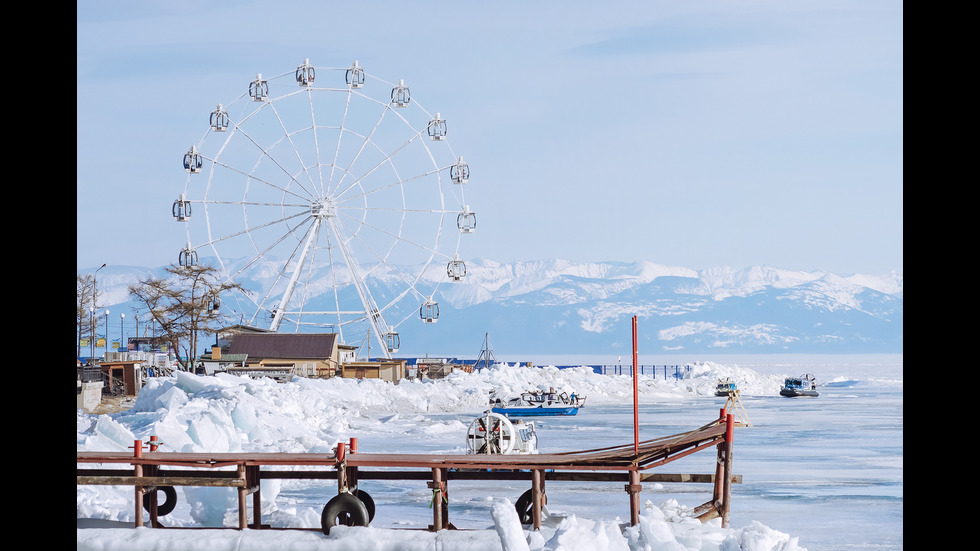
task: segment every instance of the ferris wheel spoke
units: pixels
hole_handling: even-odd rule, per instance
[[[275,249],[281,244],[296,233],[295,228],[293,228],[272,242],[262,250],[257,251],[254,256],[239,267],[231,277],[237,278],[241,276],[258,261],[264,259]]]
[[[349,210],[361,212],[386,212],[393,213],[416,214],[451,215],[460,213],[456,210],[434,209],[397,208],[381,207],[369,207],[355,208],[348,209],[344,207],[337,207],[338,214],[339,213]],[[349,219],[354,217],[348,215]]]
[[[366,222],[358,221],[358,223],[394,239],[401,243],[409,245],[426,252],[436,255],[439,252],[434,248],[406,238],[400,234],[391,232],[385,229]],[[355,238],[361,242],[367,250],[371,252],[372,256],[380,261],[384,261],[386,257],[379,254],[366,242],[357,237],[357,232],[352,232]]]
[[[255,182],[260,183],[270,188],[292,196],[301,200],[308,200],[314,195],[304,188],[297,182],[290,177],[290,182],[296,183],[298,187],[309,194],[306,196],[298,194],[294,191],[290,190],[286,187],[276,184],[265,179],[254,175],[224,163],[215,160],[213,162],[214,166],[224,168],[247,178],[248,182]]]
[[[329,231],[325,233],[326,239],[327,261],[330,268],[330,274],[332,285],[332,297],[334,301],[338,330],[341,331],[341,339],[342,335],[343,320],[341,316],[340,293],[340,289],[339,282],[337,278],[338,273],[336,261],[333,254],[334,248],[331,242],[331,234]]]
[[[286,187],[274,184],[267,179],[269,178],[258,177],[253,173],[247,173],[228,167],[229,168],[259,182],[279,190],[286,192],[299,198],[317,197],[316,191],[308,189],[300,182],[283,166],[281,162],[270,153],[273,147],[264,148],[248,133],[242,130],[241,135],[245,136],[248,140],[258,148],[261,153],[262,157],[267,159],[275,165],[287,179],[287,183],[294,184],[301,190],[306,193],[305,197],[294,192],[290,191]],[[291,148],[295,151],[297,147],[290,141]],[[276,112],[277,120],[281,121]],[[283,139],[288,139],[288,133]],[[311,179],[311,185],[315,185]],[[304,169],[303,173],[308,175]],[[300,159],[301,165],[302,166],[302,159]]]
[[[236,232],[211,239],[206,242],[202,243],[197,247],[209,246],[249,234],[249,233],[284,223],[289,220],[297,218],[310,216],[308,212],[302,212],[297,214],[271,221],[261,224],[245,228]]]
[[[273,295],[274,291],[278,289],[280,283],[288,274],[293,273],[289,269],[304,243],[316,232],[317,224],[311,224],[303,234],[302,238],[297,241],[297,245],[292,250],[287,261],[282,264],[273,281],[259,305],[261,310],[267,310],[274,315],[276,314],[276,308],[270,309],[266,306],[270,301],[275,302]],[[263,258],[276,246],[274,245],[254,258],[250,264]],[[280,303],[288,302],[289,296],[284,295],[285,299],[280,301]],[[285,240],[290,234],[282,236],[282,240]],[[302,262],[299,267],[292,270],[302,269]]]
[[[354,195],[347,195],[341,198],[338,193],[338,202],[357,199],[375,194],[384,192],[412,182],[441,172],[441,169],[436,169],[417,174],[417,175],[407,178],[400,178],[395,181],[366,190],[362,193]],[[355,186],[350,186],[344,191],[348,191]],[[360,181],[360,178],[355,184]]]
[[[353,95],[353,89],[349,89],[345,97],[345,102],[342,116],[341,117],[339,130],[337,134],[337,140],[334,149],[334,153],[332,162],[330,166],[330,173],[327,181],[327,185],[324,193],[332,187],[331,184],[334,179],[343,140],[344,140],[345,128],[350,110],[351,102]]]
[[[188,201],[193,204],[201,204],[205,206],[215,206],[222,205],[248,207],[248,206],[261,207],[292,208],[309,209],[310,205],[309,203],[300,204],[296,203],[271,202],[267,201],[262,202],[256,201],[223,201],[206,199],[198,201]]]
[[[371,175],[377,170],[386,164],[391,163],[392,158],[399,152],[405,149],[416,139],[420,137],[420,134],[416,134],[415,136],[399,145],[397,149],[388,154],[382,159],[369,168],[343,189],[337,192],[334,196],[341,196],[351,189],[355,187],[366,178]]]
[[[337,236],[337,243],[345,263],[353,277],[352,281],[366,310],[367,320],[374,329],[379,340],[389,333],[390,328],[385,321],[382,312],[365,282],[362,276],[357,260],[348,246],[348,242],[335,224],[333,219],[328,219],[329,227]]]
[[[385,104],[369,133],[364,136],[357,152],[352,158],[338,184],[337,188],[339,189],[344,180],[346,175],[361,156],[367,146],[373,143],[372,137],[377,133],[383,122],[388,114],[394,112],[390,104]],[[379,162],[372,167],[345,188],[333,194],[337,196],[343,195],[349,189],[386,162],[390,161],[392,156],[406,147],[422,134],[422,131],[413,131],[415,135],[405,141],[388,154]],[[395,116],[399,117],[402,121],[408,123],[401,115],[395,112]]]
[[[320,219],[314,219],[301,241],[302,249],[297,258],[297,252],[301,249],[298,245],[293,250],[280,272],[280,277],[286,272],[288,267],[293,266],[289,271],[291,275],[277,307],[272,313],[274,319],[269,329],[278,330],[293,298],[293,294],[301,276],[304,265],[312,267],[312,263],[307,262],[309,254],[317,238],[320,225]]]
[[[279,111],[275,107],[275,103],[271,104],[272,111],[283,133],[283,139],[289,143],[291,152],[295,155],[297,160],[303,168],[307,166],[297,145],[293,140],[293,135],[287,127]],[[281,171],[302,189],[314,197],[318,195],[317,191],[308,189],[291,175],[287,169],[268,152],[273,148],[271,147],[263,149],[263,155],[267,156]],[[314,144],[316,141],[316,131],[315,116],[312,110],[312,101],[311,104],[311,124],[310,129],[313,133]],[[303,174],[308,178],[310,187],[317,188],[317,181],[311,176],[307,170],[302,170]],[[318,148],[314,146],[314,150],[318,155]],[[319,166],[319,159],[317,159],[316,166]]]
[[[370,244],[363,240],[355,233],[351,238],[358,241],[365,251],[369,252],[372,257],[389,273],[405,285],[401,291],[391,303],[395,303],[409,294],[412,293],[419,298],[425,298],[425,294],[419,291],[416,287],[419,281],[424,276],[424,270],[416,274],[413,280],[406,278],[396,266],[392,265],[386,255],[382,255]],[[399,242],[407,243],[430,253],[429,262],[435,256],[436,251],[421,244],[416,243],[412,243],[395,235],[387,234]],[[430,263],[426,261],[426,266]]]
[[[298,269],[306,268],[305,281],[302,287],[302,295],[298,307],[295,311],[288,310],[283,314],[296,314],[295,322],[298,330],[303,323],[303,317],[306,312],[306,304],[313,298],[311,294],[311,282],[316,271],[317,259],[317,245],[323,232],[312,230],[316,232],[311,238],[312,249],[310,251],[310,261],[302,264]]]
[[[386,106],[381,111],[370,131],[366,135],[361,135],[346,127],[347,118],[347,110],[345,109],[344,119],[340,129],[338,143],[338,149],[340,146],[340,140],[342,140],[345,133],[348,132],[356,136],[360,136],[361,140],[356,152],[351,158],[342,172],[340,179],[337,183],[335,188],[331,180],[329,194],[335,196],[339,195],[336,191],[340,186],[353,166],[361,156],[366,148],[371,142],[371,138],[381,125],[389,108]],[[350,93],[347,98],[349,108],[350,97]]]

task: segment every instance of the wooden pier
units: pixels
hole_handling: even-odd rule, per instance
[[[324,505],[321,522],[324,533],[337,524],[368,526],[374,515],[374,501],[357,486],[360,479],[425,480],[433,493],[431,531],[454,528],[449,519],[449,482],[469,480],[529,480],[530,488],[515,504],[522,523],[541,528],[541,506],[546,503],[545,481],[622,482],[629,498],[631,525],[638,525],[642,482],[691,482],[710,483],[714,486],[712,499],[694,510],[701,521],[721,516],[723,528],[728,526],[731,503],[731,484],[741,481],[732,471],[732,455],[735,420],[725,407],[717,420],[689,432],[619,446],[571,452],[510,455],[461,455],[366,453],[358,452],[356,439],[338,445],[333,453],[178,453],[157,451],[155,436],[146,444],[136,440],[132,452],[77,451],[77,485],[133,485],[136,526],[144,526],[144,507],[148,513],[151,526],[163,528],[160,518],[173,510],[177,497],[174,486],[229,487],[238,490],[238,528],[267,529],[272,527],[262,524],[260,482],[265,479],[336,479],[338,492]],[[716,472],[705,474],[659,474],[646,472],[697,452],[714,448],[717,452]],[[253,500],[251,524],[247,517],[247,498],[250,494]],[[300,470],[285,470],[281,467],[304,467]],[[161,491],[166,501],[158,503]],[[110,465],[127,466],[109,469]]]

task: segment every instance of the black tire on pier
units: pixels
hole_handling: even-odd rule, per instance
[[[532,521],[532,490],[529,489],[522,494],[515,503],[515,507],[521,524],[530,524]]]
[[[369,514],[364,502],[354,495],[349,493],[341,493],[329,500],[323,510],[321,517],[321,527],[324,534],[328,535],[331,528],[338,525],[353,526],[369,526]]]
[[[165,516],[172,512],[176,506],[177,498],[176,489],[172,486],[158,486],[156,489],[157,492],[163,492],[165,498],[163,502],[159,502],[159,496],[158,494],[157,512],[157,516]],[[149,510],[150,500],[150,493],[148,492],[143,495],[143,505],[146,510]]]
[[[359,500],[363,502],[368,513],[368,522],[370,523],[373,519],[375,515],[376,509],[375,503],[372,497],[366,492],[360,489],[356,489],[354,494]]]

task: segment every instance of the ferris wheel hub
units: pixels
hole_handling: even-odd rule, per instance
[[[310,212],[312,216],[322,219],[336,217],[337,213],[336,203],[330,197],[325,197],[315,201],[311,205]]]

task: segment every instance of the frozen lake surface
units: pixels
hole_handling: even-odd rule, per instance
[[[800,545],[812,550],[901,549],[903,545],[903,389],[901,356],[877,360],[863,356],[767,358],[763,356],[747,360],[758,373],[796,375],[808,372],[818,376],[819,398],[787,398],[776,395],[741,397],[751,426],[735,430],[734,472],[743,476],[743,482],[733,486],[732,526],[748,525],[753,520],[800,538]],[[540,451],[569,451],[630,443],[633,439],[632,403],[620,405],[587,405],[576,417],[534,418]],[[463,452],[465,428],[473,418],[473,414],[437,414],[385,421],[405,426],[359,436],[359,449],[364,452]],[[550,481],[546,486],[549,510],[593,519],[600,510],[604,518],[629,519],[628,499],[621,483],[594,484]],[[379,509],[372,525],[423,528],[431,523],[430,494],[424,482],[364,481],[359,486],[371,494]],[[715,419],[726,400],[708,395],[640,405],[640,440],[684,432]],[[488,496],[503,496],[515,501],[529,486],[516,480],[497,483],[452,482],[450,520],[459,527],[486,527],[492,504]],[[711,499],[710,485],[680,483],[676,484],[645,484],[641,498],[659,505],[670,498],[691,509]],[[667,473],[713,473],[714,452],[705,451],[648,472]],[[315,508],[334,487],[303,488],[300,482],[294,488],[283,486],[281,497]],[[427,425],[431,434],[407,429]]]
[[[651,381],[641,377],[640,440],[684,432],[715,420],[726,400],[711,394],[719,376],[733,376],[742,391],[742,401],[751,427],[735,429],[734,472],[742,476],[742,483],[733,485],[731,527],[742,527],[756,522],[797,538],[799,545],[811,550],[903,549],[903,388],[901,355],[863,356],[739,356],[712,359],[691,380]],[[131,438],[162,433],[162,439],[182,451],[284,450],[326,451],[333,443],[357,436],[359,452],[465,453],[466,426],[484,407],[489,385],[499,392],[521,385],[571,385],[589,401],[576,417],[535,418],[541,452],[579,450],[633,442],[631,382],[626,376],[596,375],[581,371],[532,368],[537,370],[487,373],[424,384],[379,385],[337,381],[306,381],[281,385],[252,381],[243,392],[235,383],[220,391],[200,386],[196,378],[144,390],[132,412],[98,419],[79,413],[79,449],[116,449],[133,444]],[[628,498],[621,483],[547,482],[548,511],[587,519],[629,520]],[[431,524],[431,492],[422,481],[360,481],[378,507],[372,527],[423,528]],[[450,481],[450,521],[459,528],[493,529],[493,498],[516,500],[530,485],[524,481],[479,482]],[[336,491],[336,482],[282,481],[280,488],[263,488],[263,498],[275,501],[265,521],[317,528],[323,503]],[[131,519],[131,489],[78,488],[78,517],[121,521]],[[689,510],[711,499],[710,484],[645,484],[641,496],[667,512]],[[816,398],[785,398],[777,395],[781,377],[815,374],[821,395]],[[647,472],[666,473],[713,473],[715,453],[706,450]],[[191,526],[214,526],[206,511],[184,504],[184,495],[168,522]],[[216,507],[217,523],[229,512],[213,494],[203,501]],[[670,361],[640,359],[642,363],[661,365]],[[185,489],[187,502],[199,495]],[[556,359],[556,365],[576,362]],[[505,379],[518,374],[520,382]]]

